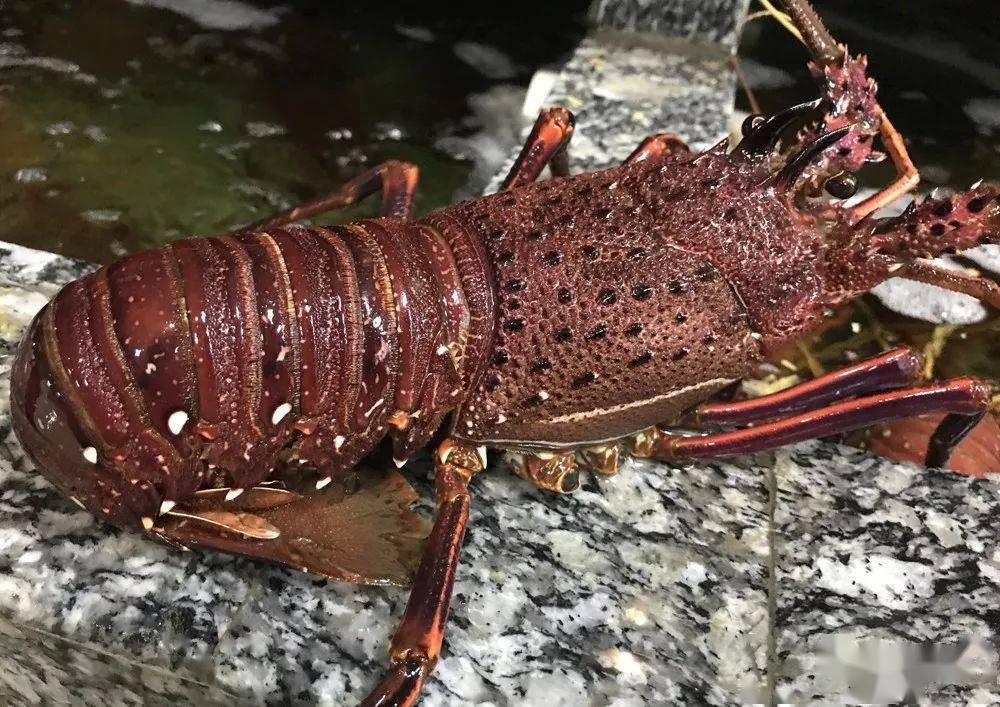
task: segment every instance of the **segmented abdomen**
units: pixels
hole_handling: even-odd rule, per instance
[[[51,479],[90,509],[113,521],[130,525],[157,512],[164,500],[181,502],[201,487],[222,485],[240,489],[259,483],[287,462],[304,463],[319,470],[320,477],[350,468],[391,430],[398,458],[424,445],[460,398],[470,373],[462,369],[466,349],[484,336],[471,323],[464,283],[487,278],[455,260],[467,246],[464,233],[444,233],[429,226],[382,219],[330,229],[292,227],[259,233],[188,240],[128,257],[66,286],[37,316],[20,348],[15,366],[12,395],[15,427],[25,447]]]

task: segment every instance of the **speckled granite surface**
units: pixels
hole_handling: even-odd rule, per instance
[[[825,638],[843,632],[858,638],[946,642],[996,630],[998,586],[997,485],[880,461],[832,445],[808,444],[777,454],[701,465],[628,464],[617,478],[591,479],[571,498],[535,491],[501,469],[475,480],[473,510],[443,657],[423,704],[631,705],[760,702],[775,698],[822,702],[855,693],[821,666]],[[20,329],[55,287],[87,267],[44,254],[4,246],[0,264],[0,557],[0,701],[12,703],[129,704],[352,703],[382,675],[387,640],[406,600],[403,590],[358,588],[215,553],[178,553],[99,525],[33,474],[11,432],[6,408],[9,355]],[[572,153],[575,168],[592,168],[622,159],[647,132],[674,130],[701,147],[725,133],[732,88],[724,52],[701,52],[697,60],[646,46],[627,49],[600,36],[587,40],[568,65],[548,102],[568,105],[580,116]],[[934,700],[1000,700],[985,688],[954,685],[914,693]],[[405,469],[428,498],[425,461],[417,460]],[[996,649],[985,644],[986,662]]]
[[[634,32],[655,32],[661,35],[715,43],[732,48],[736,43],[748,0],[594,0],[589,13],[596,22],[608,27]]]

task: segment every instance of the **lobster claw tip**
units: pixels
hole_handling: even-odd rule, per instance
[[[776,174],[769,177],[763,182],[761,186],[770,186],[790,188],[801,175],[809,164],[826,149],[835,144],[857,126],[856,122],[840,128],[824,133],[810,143],[804,146],[798,153],[791,157],[781,170]]]
[[[751,116],[743,123],[743,137],[734,150],[733,155],[746,159],[770,153],[776,145],[782,131],[793,121],[797,118],[803,116],[816,109],[822,104],[823,98],[818,98],[813,100],[798,104],[761,119],[756,116]]]

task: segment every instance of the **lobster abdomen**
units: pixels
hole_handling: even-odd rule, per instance
[[[462,282],[483,280],[488,276],[460,268],[454,253],[467,249],[464,231],[445,234],[427,226],[383,219],[330,229],[289,227],[268,232],[187,240],[127,257],[66,286],[36,317],[21,345],[15,365],[12,398],[16,431],[31,456],[56,484],[107,520],[130,525],[155,514],[165,499],[178,502],[208,486],[250,487],[292,460],[308,464],[326,475],[350,468],[391,430],[398,458],[427,443],[446,414],[459,402],[469,375],[464,366],[467,346],[483,347],[484,329],[473,326]]]

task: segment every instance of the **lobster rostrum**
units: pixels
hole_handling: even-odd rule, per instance
[[[921,357],[901,348],[770,396],[739,402],[712,402],[713,396],[753,371],[759,361],[820,326],[830,311],[892,276],[909,277],[1000,304],[996,284],[936,267],[922,259],[1000,240],[1000,191],[987,185],[913,205],[897,218],[876,218],[874,211],[914,187],[918,176],[897,133],[880,107],[864,61],[836,43],[805,1],[783,2],[811,52],[823,98],[744,123],[742,140],[730,151],[727,141],[696,155],[672,134],[650,136],[620,167],[569,177],[565,161],[574,118],[563,108],[543,111],[499,192],[409,220],[417,167],[394,161],[378,166],[328,196],[225,236],[188,240],[129,256],[68,285],[36,316],[20,347],[13,372],[12,403],[16,433],[45,476],[102,519],[175,545],[217,548],[361,583],[403,583],[414,575],[412,593],[390,647],[391,670],[365,704],[412,704],[437,660],[469,505],[468,480],[486,466],[486,448],[501,450],[514,472],[547,490],[573,491],[581,469],[614,474],[624,453],[660,459],[711,457],[753,451],[917,414],[946,413],[930,444],[927,463],[937,465],[988,410],[990,390],[969,377],[920,387]],[[437,515],[427,540],[420,519],[407,509],[416,496],[400,475],[351,471],[387,436],[398,465],[436,437]],[[383,217],[334,228],[296,226],[295,222],[381,191]],[[859,167],[884,157],[872,146],[877,135],[898,170],[897,180],[882,192],[848,207]],[[786,145],[781,140],[792,123],[816,116]],[[670,432],[669,426],[702,429],[700,434]],[[556,178],[535,182],[547,165]]]

